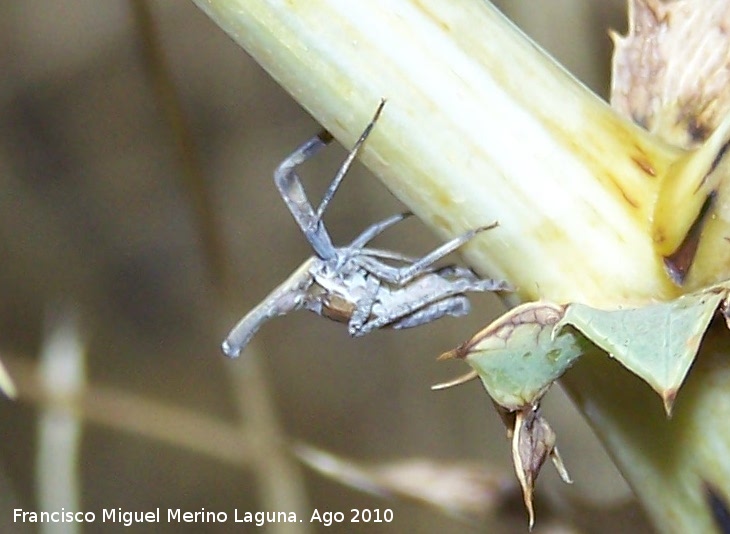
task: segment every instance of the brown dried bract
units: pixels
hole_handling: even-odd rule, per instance
[[[531,530],[534,524],[533,493],[534,485],[542,466],[549,457],[555,466],[562,480],[567,483],[572,482],[555,445],[556,439],[555,433],[544,418],[539,414],[539,405],[533,405],[515,413],[514,429],[512,433],[512,453],[515,470],[523,492],[524,502],[529,515],[529,526]]]
[[[671,144],[686,148],[696,147],[710,135],[730,110],[730,0],[681,0],[665,4],[659,0],[628,0],[629,31],[625,38],[611,31],[611,36],[615,45],[611,94],[611,105],[618,111]]]

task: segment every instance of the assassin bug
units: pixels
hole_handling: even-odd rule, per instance
[[[510,290],[506,282],[480,278],[470,269],[453,265],[436,268],[435,263],[467,242],[480,232],[496,227],[497,223],[473,229],[449,241],[421,258],[415,258],[396,252],[372,248],[365,246],[375,237],[412,214],[406,213],[394,215],[368,227],[349,244],[343,247],[334,246],[322,220],[323,214],[379,117],[385,103],[382,99],[373,117],[339,169],[316,210],[310,203],[295,169],[329,143],[333,136],[325,131],[305,142],[281,163],[274,173],[274,181],[284,201],[315,253],[243,318],[232,330],[222,345],[223,352],[230,357],[237,357],[265,321],[299,309],[306,309],[333,320],[347,323],[349,335],[357,337],[383,327],[399,329],[422,325],[446,316],[461,316],[469,313],[470,305],[465,292]]]

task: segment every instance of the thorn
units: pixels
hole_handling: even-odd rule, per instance
[[[465,342],[455,348],[443,353],[437,357],[437,361],[442,361],[454,359],[464,359],[468,356],[470,352],[470,348],[473,346],[472,342],[473,338]]]
[[[662,394],[662,398],[665,411],[668,418],[672,417],[673,408],[677,395],[677,389],[672,388],[666,391]]]
[[[431,388],[432,391],[440,391],[466,383],[478,377],[478,373],[474,370],[453,379],[449,381],[433,385]]]
[[[550,458],[560,477],[563,482],[567,484],[573,484],[573,481],[569,474],[559,453],[557,447],[554,447],[550,454]]]
[[[437,361],[443,361],[453,359],[459,359],[460,357],[459,352],[459,348],[457,348],[443,353],[439,356],[437,357]]]

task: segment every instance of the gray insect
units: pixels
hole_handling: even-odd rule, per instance
[[[396,252],[365,247],[371,240],[392,226],[408,217],[410,213],[397,214],[370,226],[345,247],[335,247],[322,221],[323,214],[381,113],[385,101],[381,101],[374,116],[339,169],[316,210],[309,202],[295,168],[311,157],[333,139],[329,132],[322,132],[302,145],[280,164],[274,174],[274,180],[284,201],[315,253],[236,325],[222,344],[222,350],[228,357],[237,357],[265,321],[302,308],[336,321],[348,323],[348,333],[356,338],[384,326],[399,329],[413,327],[431,322],[445,316],[463,316],[471,309],[465,292],[511,290],[506,282],[480,278],[470,269],[453,265],[435,269],[433,264],[467,242],[480,232],[496,227],[496,223],[469,231],[439,247],[419,260]]]

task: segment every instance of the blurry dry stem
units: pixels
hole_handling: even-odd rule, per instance
[[[20,401],[32,401],[50,409],[72,415],[78,422],[87,421],[160,441],[251,470],[256,473],[265,508],[273,510],[290,510],[306,518],[309,510],[300,471],[293,463],[277,424],[272,417],[270,402],[263,388],[263,378],[252,368],[250,374],[232,374],[233,386],[237,392],[246,391],[246,403],[241,406],[242,414],[241,424],[233,424],[218,420],[208,415],[200,414],[128,393],[114,388],[89,385],[78,389],[66,396],[51,393],[38,378],[35,368],[24,359],[10,356],[7,360],[13,376],[17,378]],[[275,532],[309,532],[307,522],[285,525],[273,524],[269,527]],[[53,448],[57,453],[59,443],[53,443]],[[251,359],[256,357],[252,350]]]
[[[312,510],[307,504],[306,493],[298,467],[292,463],[292,455],[314,470],[338,482],[382,497],[412,500],[464,521],[511,512],[509,504],[516,493],[516,486],[511,476],[501,471],[472,463],[443,462],[434,460],[408,460],[378,465],[363,466],[301,442],[291,444],[278,427],[265,386],[265,382],[252,358],[257,358],[255,351],[249,349],[246,365],[231,365],[232,389],[239,398],[242,421],[238,424],[221,421],[209,416],[134,395],[112,387],[88,385],[68,396],[50,395],[38,378],[35,367],[22,358],[7,357],[9,368],[17,380],[21,401],[29,401],[74,415],[78,419],[162,442],[255,472],[266,509],[296,511],[299,517],[308,517]],[[307,532],[307,523],[302,523],[299,532]]]
[[[11,399],[15,399],[17,396],[17,389],[14,382],[12,378],[8,372],[1,358],[0,361],[0,392],[1,392]]]
[[[37,420],[37,438],[35,476],[38,507],[42,510],[80,510],[81,490],[79,460],[81,444],[82,420],[71,406],[51,401],[43,405]],[[78,311],[69,306],[64,306],[47,315],[46,334],[37,371],[37,379],[51,399],[64,398],[75,399],[85,387],[86,375],[86,348],[79,322]],[[80,531],[79,523],[71,522],[63,525],[41,524],[41,532],[72,534]]]
[[[138,31],[141,48],[141,57],[150,79],[152,92],[165,121],[168,123],[173,142],[179,156],[181,165],[180,172],[176,173],[190,209],[208,271],[214,286],[224,295],[223,289],[228,279],[228,264],[216,212],[213,208],[210,189],[201,165],[197,144],[171,73],[168,68],[153,15],[148,0],[129,0],[133,13],[135,25]]]
[[[255,458],[250,466],[257,473],[258,487],[262,502],[267,503],[267,508],[273,510],[285,510],[295,512],[298,517],[306,517],[310,510],[306,496],[306,489],[301,471],[291,460],[286,436],[276,417],[272,396],[268,390],[266,380],[259,363],[260,355],[255,347],[251,354],[247,354],[246,365],[227,365],[231,381],[231,389],[234,393],[243,422],[247,440],[251,442]],[[303,532],[309,530],[307,526],[300,526],[299,530]]]
[[[475,462],[442,462],[430,459],[413,459],[374,465],[362,465],[303,443],[295,443],[293,452],[307,465],[321,474],[358,490],[384,497],[412,500],[434,507],[447,514],[466,520],[494,515],[516,494],[517,487],[509,473],[494,469]]]

